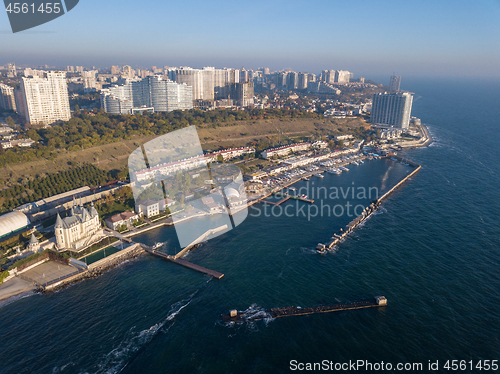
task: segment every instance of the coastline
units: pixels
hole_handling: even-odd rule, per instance
[[[14,278],[5,283],[0,286],[0,307],[4,306],[16,300],[29,295],[35,293],[36,287],[23,280],[18,277],[14,277]]]
[[[16,277],[10,283],[16,280],[16,285],[9,285],[3,288],[12,288],[12,291],[6,291],[2,293],[2,288],[5,284],[0,287],[0,307],[4,306],[21,298],[37,293],[45,293],[62,289],[86,279],[96,278],[108,271],[120,265],[126,261],[136,258],[147,253],[140,242],[134,244],[130,238],[148,231],[166,226],[174,226],[171,216],[159,222],[156,222],[142,229],[131,231],[124,234],[120,234],[121,240],[125,240],[133,243],[131,246],[123,250],[102,259],[88,266],[88,269],[82,272],[42,289]],[[337,243],[376,210],[377,210],[383,200],[421,169],[421,165],[411,162],[416,169],[404,178],[382,197],[378,199],[376,209],[370,209],[369,213],[365,215],[349,228],[340,235],[334,235],[331,241],[327,244],[328,248]],[[233,210],[228,214],[232,215],[254,204],[261,202],[266,198],[274,193],[282,190],[302,180],[315,174],[317,171],[305,173],[295,180],[289,182],[274,188],[269,192],[262,196],[248,201],[245,205]],[[409,149],[427,146],[433,141],[425,125],[421,125],[423,135],[418,144],[406,145],[405,148]],[[210,213],[197,213],[179,220],[178,222],[186,221],[192,218],[208,215]],[[360,153],[359,158],[367,158]],[[398,155],[397,159],[402,159]]]

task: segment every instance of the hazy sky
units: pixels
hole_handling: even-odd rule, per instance
[[[321,1],[270,0],[238,1],[215,0],[211,1],[187,0],[179,1],[157,0],[144,1],[120,0],[80,0],[79,4],[69,13],[51,22],[23,32],[12,34],[6,12],[0,12],[0,65],[11,61],[20,64],[78,65],[103,67],[115,64],[129,64],[133,66],[205,66],[245,68],[269,67],[272,71],[286,68],[317,73],[324,69],[343,69],[353,71],[355,76],[373,77],[395,73],[406,76],[437,75],[468,76],[500,76],[500,0],[470,1],[417,0]]]

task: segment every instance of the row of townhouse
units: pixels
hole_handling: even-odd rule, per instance
[[[155,177],[172,175],[180,171],[187,171],[206,166],[208,163],[217,161],[220,154],[224,161],[247,154],[255,153],[255,148],[251,147],[242,147],[240,148],[232,148],[210,153],[204,155],[200,155],[185,159],[162,164],[135,172],[136,180],[139,182],[150,180]]]

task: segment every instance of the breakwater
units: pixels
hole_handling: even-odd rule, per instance
[[[349,303],[340,303],[332,305],[302,308],[295,306],[265,309],[265,316],[261,313],[247,315],[245,312],[240,312],[236,310],[231,310],[229,314],[222,314],[223,323],[245,321],[243,320],[252,321],[261,320],[268,317],[274,318],[278,318],[292,316],[299,316],[323,313],[328,313],[338,311],[361,309],[373,307],[381,307],[387,305],[387,299],[383,296],[377,296],[372,299]]]
[[[334,234],[326,244],[320,243],[316,246],[316,249],[321,252],[327,249],[330,249],[341,241],[372,214],[379,209],[383,200],[387,198],[397,189],[401,186],[413,176],[421,169],[422,166],[412,161],[399,156],[394,155],[390,156],[400,162],[405,163],[416,168],[414,170],[378,199],[374,200],[369,206],[364,209],[362,213],[346,225],[345,229],[341,228],[339,232]]]

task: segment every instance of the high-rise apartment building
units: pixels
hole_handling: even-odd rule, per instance
[[[109,113],[120,114],[129,114],[133,108],[148,107],[152,107],[156,111],[167,111],[191,109],[193,108],[192,88],[184,84],[180,84],[157,75],[147,77],[139,81],[130,82],[121,86],[113,86],[107,89],[101,90],[101,105],[104,110]]]
[[[322,73],[321,77],[321,81],[331,84],[338,83],[347,83],[349,82],[352,75],[352,73],[348,71],[338,70],[324,70]]]
[[[210,101],[214,100],[215,74],[215,69],[212,67],[206,67],[201,70],[199,69],[193,69],[189,67],[182,67],[175,71],[175,78],[177,83],[184,83],[188,86],[192,87],[193,91],[193,100],[206,100]]]
[[[374,95],[373,98],[372,108],[370,122],[374,123],[387,125],[405,129],[409,127],[413,97],[411,93],[405,92],[390,93],[384,92],[386,93],[379,93]]]
[[[349,82],[351,77],[351,73],[349,71],[337,70],[335,73],[335,83],[347,83]]]
[[[276,73],[276,86],[278,89],[282,89],[286,88],[287,84],[287,78],[288,72],[284,71],[283,71]]]
[[[288,73],[287,78],[287,89],[292,90],[297,89],[298,87],[298,73],[292,71]]]
[[[52,71],[44,73],[44,77],[36,76],[32,78],[23,77],[21,81],[21,88],[20,86],[22,104],[19,108],[26,121],[32,124],[38,124],[49,125],[59,120],[66,121],[71,118],[66,77],[64,72],[57,72]]]
[[[135,74],[134,70],[128,65],[124,65],[122,69],[123,76],[127,78],[133,78]]]
[[[307,89],[308,80],[309,74],[300,72],[298,75],[298,85],[297,89],[299,90],[303,90]]]
[[[225,69],[215,69],[214,88],[215,91],[214,94],[215,99],[223,99],[227,98],[230,93],[230,89],[232,84],[239,83],[239,70],[233,69],[223,68]]]
[[[16,77],[17,76],[16,67],[15,63],[7,63],[7,68],[8,72],[7,73],[7,77],[12,78]]]
[[[0,83],[0,107],[3,109],[16,111],[16,105],[14,92],[14,88],[10,86]]]
[[[322,74],[321,75],[321,81],[325,82],[330,84],[335,83],[335,70],[323,70]]]
[[[254,105],[254,82],[243,82],[241,83],[236,83],[231,85],[231,99],[234,99],[236,105],[238,106],[245,107],[249,106]]]
[[[398,91],[400,90],[401,76],[396,76],[394,75],[390,77],[390,82],[389,89],[392,91]]]

